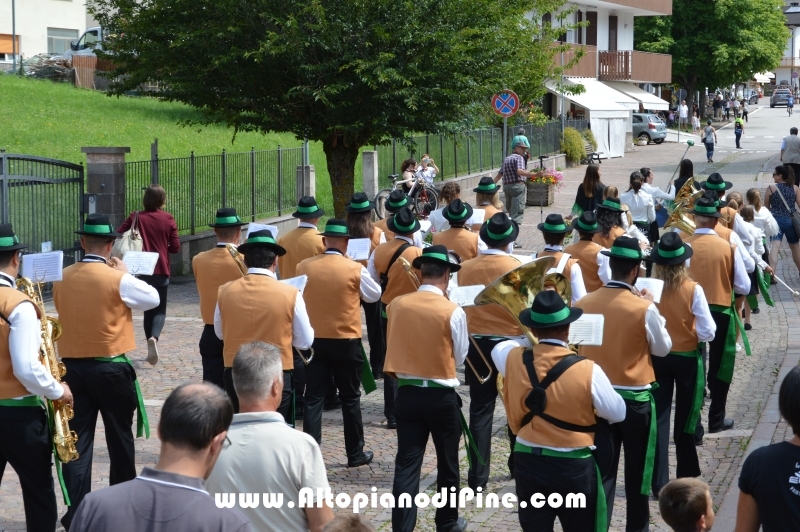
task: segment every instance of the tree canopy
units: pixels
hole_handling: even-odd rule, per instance
[[[544,81],[561,75],[551,58],[559,48],[552,43],[558,30],[526,18],[526,12],[557,12],[562,0],[373,0],[90,0],[90,10],[110,35],[104,49],[112,56],[119,76],[110,91],[119,95],[146,82],[160,82],[159,98],[184,102],[202,111],[205,121],[224,123],[238,131],[285,132],[323,143],[333,188],[335,212],[341,216],[353,190],[355,161],[361,147],[418,133],[436,133],[462,120],[479,103],[489,104],[491,94],[505,88],[514,89],[524,101],[533,101],[545,94]]]

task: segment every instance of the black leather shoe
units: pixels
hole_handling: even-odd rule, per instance
[[[756,314],[760,313],[760,308],[754,308],[756,309],[752,309],[751,312],[752,314]]]
[[[352,461],[348,460],[348,467],[357,467],[368,464],[372,461],[373,457],[373,452],[369,451],[364,451],[361,457],[357,459]]]
[[[709,433],[717,433],[728,430],[732,429],[734,426],[734,421],[729,418],[725,418],[722,425],[717,427],[709,427]]]
[[[462,517],[458,517],[456,523],[450,528],[448,532],[462,532],[466,531],[468,525],[468,521]]]
[[[698,423],[694,435],[694,442],[696,446],[701,446],[703,443],[704,429],[702,425]]]
[[[749,323],[745,323],[744,326],[744,330],[748,331],[752,329],[752,325]]]

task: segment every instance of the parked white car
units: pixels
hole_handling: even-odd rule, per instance
[[[76,55],[95,56],[95,50],[103,50],[102,44],[103,40],[104,32],[101,27],[93,27],[86,30],[77,41],[70,41],[70,50],[65,51],[62,55],[63,58],[70,59]]]

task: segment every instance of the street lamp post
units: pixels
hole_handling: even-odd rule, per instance
[[[12,72],[16,72],[16,67],[17,43],[15,27],[15,0],[11,0],[12,12]]]

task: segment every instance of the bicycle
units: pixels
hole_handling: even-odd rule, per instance
[[[438,207],[438,195],[434,187],[428,184],[424,179],[416,177],[412,179],[398,181],[399,174],[394,174],[387,176],[393,185],[389,188],[386,188],[379,191],[374,200],[375,205],[374,211],[378,219],[385,219],[387,213],[385,205],[392,191],[396,189],[402,189],[402,185],[413,181],[414,182],[407,194],[411,202],[410,208],[418,218],[425,219]]]

